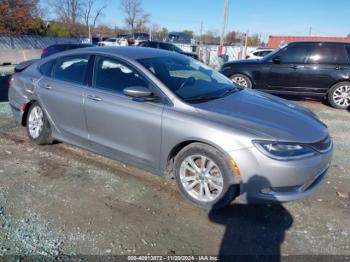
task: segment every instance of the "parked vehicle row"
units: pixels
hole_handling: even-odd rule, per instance
[[[174,177],[180,192],[186,199],[203,208],[216,208],[229,204],[236,197],[243,203],[272,202],[282,202],[294,200],[308,196],[316,191],[325,176],[330,163],[333,146],[327,127],[309,110],[293,102],[254,90],[241,88],[218,72],[189,57],[176,53],[153,48],[133,47],[92,47],[56,54],[23,67],[12,76],[9,92],[9,102],[16,120],[26,128],[30,140],[37,144],[50,144],[55,140],[69,143],[111,158],[123,161],[160,175]]]
[[[144,41],[149,40],[150,37],[148,33],[143,33],[135,32],[137,33],[118,35],[117,37],[113,38],[109,38],[103,41],[98,42],[97,45],[100,46],[128,46],[137,45],[141,42]]]
[[[260,60],[249,60],[229,62],[225,64],[221,67],[220,72],[242,87],[256,89],[273,94],[300,97],[315,98],[328,101],[331,106],[342,109],[347,109],[350,105],[350,43],[324,42],[294,42],[286,46],[271,53]]]
[[[175,45],[171,43],[164,42],[158,41],[145,41],[138,44],[139,47],[144,47],[155,48],[170,51],[185,55],[193,58],[198,60],[198,56],[197,54],[183,51],[182,49]]]

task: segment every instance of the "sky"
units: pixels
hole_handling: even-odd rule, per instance
[[[227,31],[239,31],[246,32],[248,29],[250,34],[259,34],[266,39],[268,35],[308,35],[311,26],[312,28],[312,35],[327,36],[347,36],[350,32],[350,0],[229,0],[229,9],[228,26]],[[143,9],[151,15],[151,22],[158,24],[162,27],[166,27],[170,31],[193,30],[197,35],[200,31],[201,22],[203,22],[204,32],[211,30],[216,30],[219,34],[221,26],[223,11],[223,4],[224,0],[141,0],[143,4]],[[124,19],[124,15],[121,9],[119,0],[98,0],[106,2],[108,7],[105,11],[104,16],[100,19],[100,23],[121,27],[125,26]]]

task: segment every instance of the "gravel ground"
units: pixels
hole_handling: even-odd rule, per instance
[[[174,183],[116,161],[110,160],[65,144],[57,144],[50,146],[37,146],[28,142],[24,129],[16,126],[11,116],[7,103],[0,103],[0,255],[104,255],[138,254],[177,255],[225,254],[304,255],[350,255],[350,112],[333,109],[320,103],[310,102],[300,102],[310,108],[328,125],[335,142],[334,159],[325,182],[321,189],[312,197],[280,206],[245,206],[236,204],[222,210],[209,212],[197,208],[189,204],[178,195]]]

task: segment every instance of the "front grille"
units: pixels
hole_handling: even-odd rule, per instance
[[[332,146],[332,141],[330,137],[328,135],[326,138],[318,142],[310,144],[314,149],[320,152],[326,152],[330,150]]]

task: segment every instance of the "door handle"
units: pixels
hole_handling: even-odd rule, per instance
[[[94,101],[102,101],[103,99],[97,96],[93,95],[87,95],[87,98]]]

